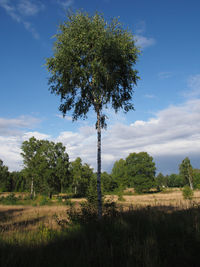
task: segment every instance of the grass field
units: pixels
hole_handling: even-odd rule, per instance
[[[106,196],[106,198],[117,202],[117,208],[110,209],[101,222],[91,219],[91,216],[87,217],[89,213],[84,213],[84,220],[79,216],[80,204],[80,200],[72,199],[70,205],[45,205],[41,206],[19,205],[0,205],[0,266],[4,267],[25,266],[70,266],[114,266],[150,266],[155,267],[159,266],[163,267],[168,266],[199,266],[200,236],[200,191],[195,191],[193,199],[190,201],[183,200],[181,189],[175,189],[167,192],[141,195],[123,195],[124,201],[117,201],[118,196]],[[76,220],[73,224],[69,224],[68,212],[71,207],[75,212]]]

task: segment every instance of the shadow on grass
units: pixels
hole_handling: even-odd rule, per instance
[[[20,209],[11,209],[0,211],[0,223],[11,219],[14,217],[16,217],[16,213],[19,213],[25,210],[22,208],[18,208]]]
[[[97,267],[103,266],[115,267],[119,266],[126,267],[133,266],[158,267],[177,267],[195,267],[200,266],[199,252],[200,250],[200,207],[192,208],[187,210],[175,211],[160,207],[156,208],[149,207],[142,209],[132,210],[117,213],[114,217],[110,216],[104,217],[101,222],[91,221],[82,225],[78,224],[63,229],[61,233],[57,235],[46,245],[34,245],[23,246],[17,243],[13,245],[3,242],[0,243],[0,264],[5,267],[9,266],[32,267],[40,266],[45,267],[58,266],[73,267]]]
[[[2,231],[6,231],[14,229],[18,228],[16,229],[19,231],[23,230],[26,231],[26,227],[32,225],[34,225],[38,223],[43,221],[46,217],[47,216],[41,216],[41,217],[30,219],[25,220],[17,222],[15,222],[3,225],[0,225],[0,232]]]

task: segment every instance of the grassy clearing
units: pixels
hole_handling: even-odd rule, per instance
[[[150,266],[155,267],[160,266],[164,267],[171,266],[199,266],[200,234],[200,193],[196,192],[192,201],[184,201],[180,190],[175,190],[168,193],[162,193],[156,194],[157,202],[155,202],[153,194],[133,196],[123,196],[126,200],[120,203],[124,206],[107,210],[108,211],[100,223],[84,212],[84,219],[80,212],[80,204],[76,203],[73,207],[75,219],[73,224],[68,223],[67,209],[69,212],[70,206],[41,206],[37,207],[27,206],[0,206],[0,266],[21,266],[35,266],[66,266],[72,267],[75,266],[87,267],[92,266],[107,266],[111,267],[122,266]],[[92,214],[93,210],[87,209]]]

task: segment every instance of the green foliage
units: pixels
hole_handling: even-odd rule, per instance
[[[21,148],[23,152],[21,154],[23,157],[25,169],[24,172],[26,176],[27,180],[27,185],[34,188],[33,190],[37,193],[42,193],[52,195],[52,193],[57,193],[62,191],[68,185],[70,181],[69,170],[69,159],[68,155],[65,151],[65,147],[61,143],[57,143],[51,142],[47,140],[38,140],[32,136],[28,141],[24,141]]]
[[[113,166],[111,174],[114,181],[117,183],[118,187],[122,187],[121,186],[124,188],[129,186],[128,175],[127,177],[126,161],[122,159],[119,159],[121,160],[115,162]]]
[[[38,241],[45,243],[50,241],[51,240],[56,237],[56,235],[55,231],[54,231],[48,227],[43,224],[39,224],[41,225],[38,228],[38,230],[36,234],[38,239]]]
[[[4,165],[2,160],[0,158],[0,185],[1,191],[5,192],[8,191],[9,191],[10,185],[10,183],[8,167]]]
[[[69,15],[66,21],[60,25],[58,34],[56,34],[56,40],[54,44],[54,56],[47,59],[46,64],[51,76],[49,80],[50,88],[51,92],[61,97],[62,104],[60,106],[60,111],[65,115],[68,111],[73,110],[72,118],[75,120],[79,117],[85,117],[91,107],[97,110],[101,111],[103,106],[107,107],[107,104],[111,103],[113,110],[118,111],[122,107],[126,112],[133,108],[133,104],[130,101],[133,94],[133,87],[136,83],[138,79],[137,72],[133,68],[138,58],[139,51],[135,44],[132,34],[122,28],[121,24],[115,18],[110,24],[106,22],[102,16],[96,13],[94,16],[90,16],[88,13],[78,12]],[[105,116],[101,114],[101,127],[105,126]]]
[[[167,176],[166,175],[167,186],[170,187],[183,187],[186,183],[186,182],[182,175],[178,174],[171,174]]]
[[[125,198],[123,196],[123,191],[119,191],[118,194],[118,201],[125,201]]]
[[[97,207],[98,200],[97,191],[97,184],[96,179],[92,179],[90,182],[88,189],[87,188],[86,198],[89,204],[90,202],[90,204],[95,206]]]
[[[113,176],[107,173],[108,172],[103,172],[101,175],[101,180],[102,188],[104,193],[109,193],[114,191],[118,186],[117,182],[116,181],[113,177]]]
[[[49,199],[47,196],[43,195],[41,197],[40,195],[39,204],[41,206],[42,206],[50,204]]]
[[[148,192],[151,188],[155,186],[155,173],[156,169],[155,164],[152,157],[148,155],[149,154],[145,152],[141,152],[139,153],[131,153],[126,159],[126,165],[129,184],[129,187],[134,187],[134,188],[137,193]]]
[[[59,31],[56,35],[56,41],[54,44],[54,55],[46,60],[46,64],[51,76],[49,79],[50,92],[60,96],[61,100],[61,104],[59,108],[63,115],[65,116],[67,112],[72,111],[72,119],[76,120],[79,118],[86,118],[89,110],[93,109],[97,117],[96,126],[98,139],[97,174],[97,185],[99,209],[99,219],[102,215],[101,200],[101,128],[106,128],[106,116],[102,111],[110,105],[116,112],[121,109],[127,112],[134,109],[133,103],[131,102],[133,94],[133,88],[137,83],[138,78],[137,71],[133,67],[138,59],[139,51],[135,45],[135,41],[132,34],[123,28],[117,19],[113,19],[111,23],[107,23],[102,16],[97,13],[92,17],[88,13],[78,12],[69,14],[66,21],[59,26]]]
[[[161,173],[159,173],[156,177],[155,181],[155,185],[156,185],[158,191],[164,190],[162,189],[164,188],[167,186],[167,182],[164,175]]]
[[[94,179],[93,169],[87,164],[82,164],[82,162],[81,158],[78,157],[76,160],[70,163],[70,171],[72,179],[72,185],[73,192],[75,195],[76,196],[82,197],[86,196],[88,188],[92,179]]]
[[[17,204],[18,199],[19,200],[15,195],[16,194],[12,193],[7,196],[5,198],[4,196],[0,198],[0,204],[9,205],[13,205]]]
[[[193,182],[194,188],[200,189],[200,169],[193,169]]]
[[[192,190],[193,190],[193,170],[192,166],[188,157],[186,157],[179,166],[179,173],[183,178],[189,185]]]
[[[183,197],[185,199],[191,200],[194,194],[193,190],[191,190],[191,188],[187,185],[185,186],[184,187],[182,191]]]

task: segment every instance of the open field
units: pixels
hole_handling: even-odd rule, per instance
[[[67,205],[58,205],[57,206],[55,202],[54,205],[35,206],[27,205],[0,205],[0,235],[8,237],[8,233],[12,234],[17,231],[23,232],[24,230],[29,231],[37,230],[39,226],[43,225],[52,229],[60,229],[58,221],[67,220],[67,211],[70,207]],[[118,201],[118,195],[109,195],[105,196],[105,200],[113,201],[120,205],[122,209],[127,210],[128,207],[132,206],[135,208],[150,207],[161,207],[165,206],[170,208],[183,209],[188,209],[188,208],[200,205],[200,191],[195,191],[192,201],[184,200],[180,189],[173,189],[168,192],[154,193],[150,194],[134,195],[123,195],[123,201]],[[76,208],[80,207],[80,203],[86,200],[82,198],[83,199],[71,199],[70,202],[74,204]],[[1,195],[5,196],[9,193],[5,193]],[[20,197],[20,193],[15,195]]]
[[[78,212],[75,214],[77,222],[69,225],[67,213],[71,206],[77,211],[80,210],[80,200],[72,199],[73,205],[55,205],[48,206],[0,205],[0,266],[5,267],[25,266],[34,267],[40,266],[45,267],[58,266],[65,267],[107,267],[125,267],[139,266],[152,267],[165,267],[172,266],[184,267],[199,266],[200,236],[200,192],[196,190],[192,201],[183,201],[182,192],[178,189],[169,192],[140,195],[123,195],[125,201],[117,202],[117,207],[121,206],[122,208],[115,210],[111,210],[99,223],[87,214],[83,224]],[[113,198],[117,200],[117,196],[107,196],[106,198],[111,200]]]
[[[116,195],[107,195],[105,199],[117,202],[123,205],[124,206],[130,205],[142,207],[149,206],[171,206],[179,208],[186,208],[190,206],[191,206],[191,202],[194,204],[200,205],[200,191],[198,190],[194,191],[194,195],[192,199],[192,201],[184,200],[181,189],[177,188],[176,188],[165,191],[157,193],[153,193],[137,195],[131,194],[133,195],[123,195],[123,201],[118,201],[118,196]]]

